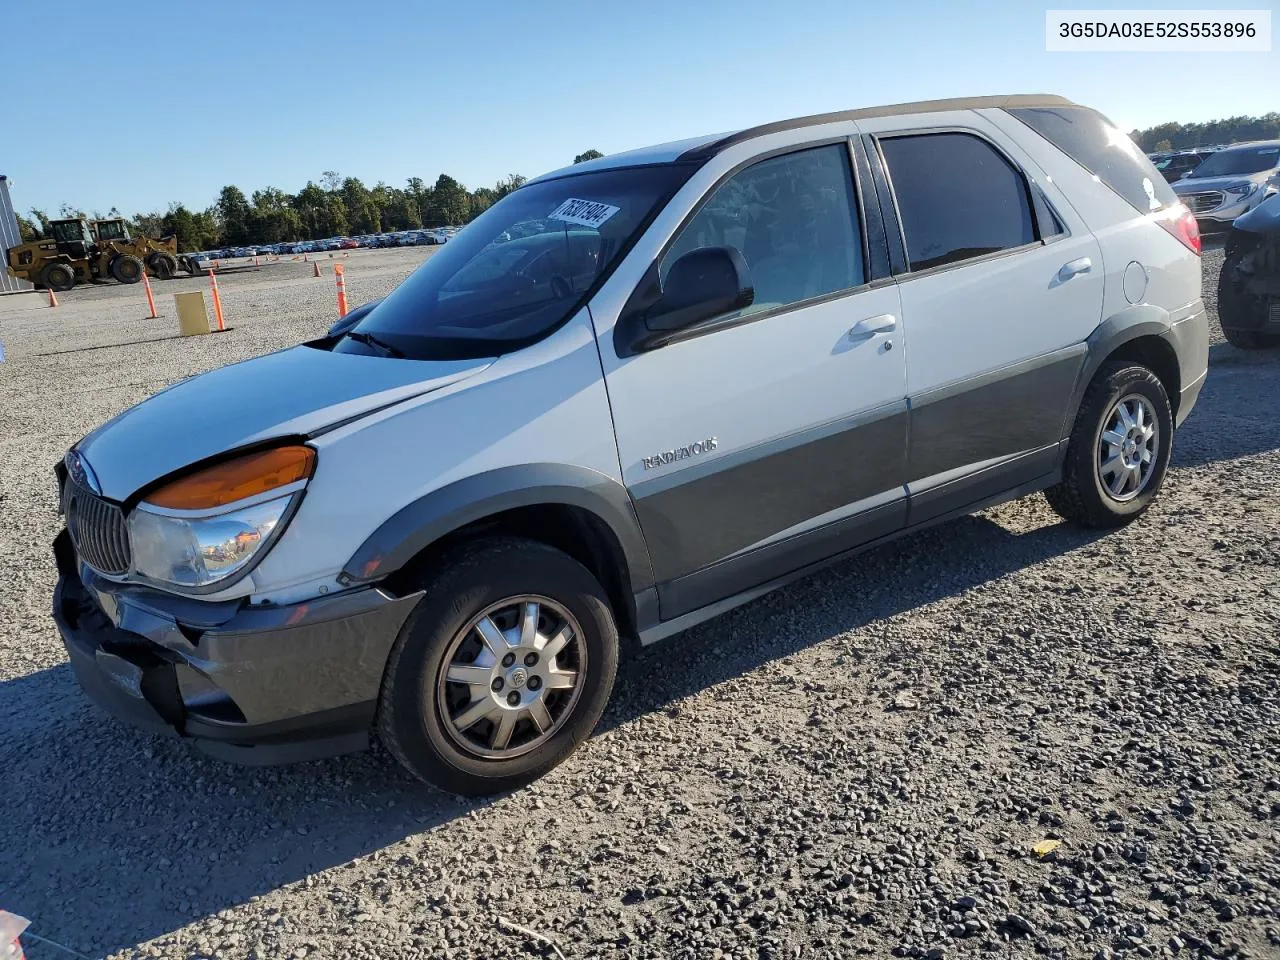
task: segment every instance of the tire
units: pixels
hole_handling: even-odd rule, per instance
[[[109,265],[109,272],[116,281],[123,284],[131,284],[140,282],[145,269],[142,261],[135,256],[122,254],[115,257]]]
[[[1227,341],[1237,348],[1249,350],[1266,349],[1280,346],[1280,334],[1274,334],[1228,327],[1223,327],[1223,333]]]
[[[557,766],[593,731],[609,700],[620,652],[617,628],[604,590],[588,570],[566,554],[538,542],[512,538],[493,538],[462,545],[445,556],[420,578],[425,591],[394,644],[384,676],[377,712],[377,736],[390,753],[411,773],[428,784],[454,794],[481,796],[508,791],[528,784]],[[537,600],[540,613],[536,632],[520,636],[521,618],[527,600]],[[548,634],[559,640],[565,638],[557,655],[528,658]],[[488,632],[488,642],[472,623],[488,611],[501,633]],[[540,729],[533,716],[534,701],[543,703]],[[515,722],[507,730],[508,742],[501,744],[501,723]],[[508,711],[508,697],[516,697],[519,705]],[[564,688],[570,670],[577,680]],[[519,647],[502,646],[515,637]]]
[[[41,275],[41,283],[47,288],[57,292],[62,292],[73,288],[76,281],[74,270],[68,265],[63,263],[52,263],[43,268]]]
[[[1117,527],[1133,521],[1148,509],[1161,488],[1169,462],[1173,432],[1172,410],[1164,386],[1151,370],[1143,366],[1123,361],[1103,365],[1084,394],[1068,443],[1062,482],[1044,492],[1051,507],[1063,518],[1090,528]],[[1155,427],[1154,440],[1135,444],[1131,453],[1127,442],[1131,436],[1139,439],[1141,431],[1126,432],[1118,412],[1122,400],[1131,420],[1140,400],[1146,422]],[[1122,458],[1121,463],[1137,463],[1136,481],[1133,469],[1104,471],[1104,460],[1114,464],[1113,453]],[[1126,444],[1104,446],[1104,431],[1118,425],[1117,436],[1125,436]],[[1118,495],[1109,487],[1120,486],[1121,473],[1127,474],[1132,490],[1122,487]],[[1150,457],[1141,459],[1144,445]]]
[[[177,270],[178,265],[176,259],[166,254],[154,254],[148,260],[148,265],[155,277],[161,281],[172,279]]]
[[[1268,309],[1265,301],[1249,295],[1238,289],[1233,281],[1238,261],[1243,254],[1233,254],[1227,257],[1219,276],[1218,289],[1218,304],[1219,318],[1225,338],[1235,347],[1248,350],[1264,349],[1280,345],[1280,335],[1263,332],[1248,328],[1262,324],[1262,318],[1253,315]]]

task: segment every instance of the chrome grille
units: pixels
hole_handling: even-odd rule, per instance
[[[76,485],[68,479],[65,509],[68,528],[77,551],[82,560],[98,571],[110,575],[121,575],[128,572],[131,559],[127,528],[123,512],[119,507]]]
[[[1224,193],[1220,191],[1205,191],[1186,195],[1184,199],[1192,213],[1203,213],[1215,209],[1221,205],[1224,199]]]

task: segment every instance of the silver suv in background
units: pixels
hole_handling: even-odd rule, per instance
[[[1235,145],[1214,154],[1173,185],[1174,191],[1195,216],[1202,233],[1215,233],[1227,230],[1233,220],[1255,208],[1268,196],[1280,190],[1280,139]]]

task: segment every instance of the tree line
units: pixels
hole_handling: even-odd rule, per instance
[[[357,177],[344,177],[335,171],[325,171],[317,183],[311,180],[298,192],[292,193],[270,186],[247,195],[236,185],[223,186],[215,203],[199,212],[173,202],[165,212],[138,213],[126,218],[133,234],[156,237],[176,235],[181,251],[197,251],[230,247],[465,224],[527,181],[523,175],[512,174],[490,187],[467,188],[451,176],[442,173],[431,186],[419,177],[409,178],[403,188],[380,182],[370,189]],[[37,208],[17,217],[22,241],[48,237],[51,219],[81,217],[96,219],[124,217],[114,206],[105,216],[96,211],[91,215],[64,202],[55,218]],[[599,151],[589,150],[574,157],[575,164],[603,156]]]
[[[1184,124],[1175,122],[1164,123],[1144,130],[1133,130],[1130,135],[1144,152],[1190,149],[1246,141],[1280,139],[1280,113],[1272,112],[1258,117],[1239,116],[1199,123]]]

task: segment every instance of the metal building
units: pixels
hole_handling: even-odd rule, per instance
[[[21,243],[15,212],[9,193],[7,178],[0,173],[0,254]],[[17,279],[9,275],[0,263],[0,293],[31,290],[33,286],[29,282]]]

